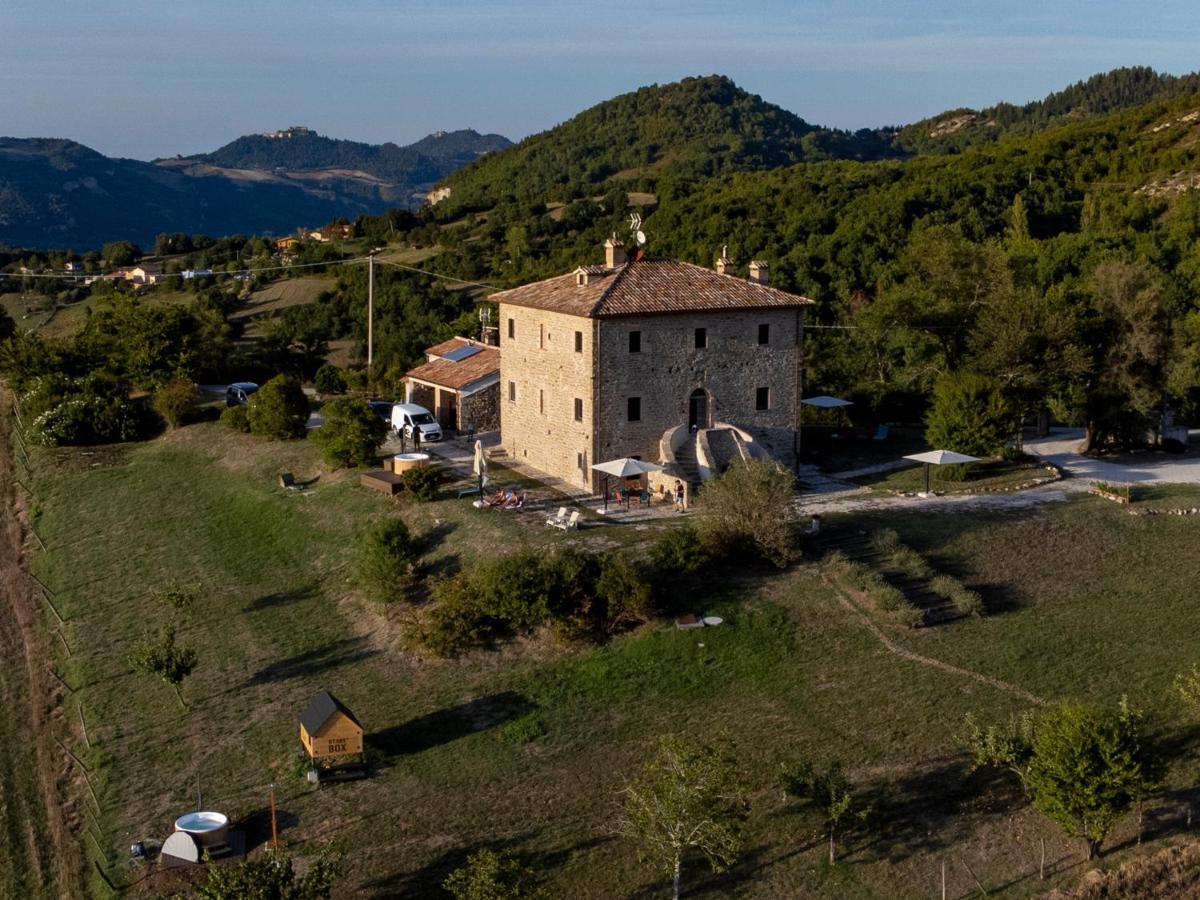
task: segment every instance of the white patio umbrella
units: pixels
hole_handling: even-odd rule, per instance
[[[591,469],[605,475],[604,506],[606,511],[608,498],[607,486],[609,477],[627,478],[644,475],[650,472],[661,471],[663,467],[659,465],[641,460],[626,457],[592,465]]]
[[[483,496],[484,488],[489,484],[488,473],[488,461],[483,449],[481,440],[476,440],[474,449],[473,472],[478,480],[481,500]]]
[[[962,464],[979,461],[977,457],[946,450],[935,450],[917,454],[908,455],[902,458],[925,464],[926,484],[926,492],[928,495],[930,488],[930,465],[947,465]]]

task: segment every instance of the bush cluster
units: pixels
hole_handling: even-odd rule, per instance
[[[199,407],[199,391],[195,383],[186,378],[175,378],[162,385],[155,390],[152,403],[156,412],[163,417],[172,429],[179,427],[196,414]]]
[[[418,545],[404,521],[397,519],[386,519],[369,528],[361,535],[357,563],[357,576],[359,584],[371,599],[385,603],[408,597],[415,583],[416,567],[420,554]]]
[[[130,399],[127,388],[121,383],[93,377],[76,378],[60,375],[42,375],[31,380],[19,398],[19,405],[33,442],[46,446],[64,446],[119,442],[138,439],[146,434],[150,427],[149,418],[144,407]]]
[[[248,410],[246,406],[237,406],[229,407],[222,411],[220,418],[221,422],[228,428],[234,431],[244,433],[250,433],[251,429]]]
[[[965,616],[982,616],[987,614],[986,607],[980,594],[968,588],[956,578],[947,574],[939,574],[930,581],[930,588],[935,594],[951,601],[957,610]]]
[[[827,570],[844,579],[870,599],[877,609],[890,615],[897,621],[911,627],[917,627],[924,623],[924,617],[922,611],[911,605],[904,593],[886,580],[878,571],[851,560],[839,552],[835,552],[826,557],[825,564]]]
[[[317,369],[314,378],[314,385],[317,391],[322,394],[340,394],[345,392],[347,387],[346,379],[340,368],[329,363],[325,363]]]
[[[270,380],[251,396],[248,405],[248,418],[251,432],[256,435],[279,440],[304,438],[310,410],[309,403],[298,380],[284,375],[278,375]]]
[[[379,446],[386,436],[386,425],[371,410],[364,399],[347,397],[332,399],[321,409],[326,423],[312,433],[312,440],[322,448],[326,464],[332,468],[349,468],[373,463],[377,457]]]
[[[419,502],[428,502],[436,499],[442,478],[441,471],[435,466],[418,466],[405,471],[402,477],[404,487],[409,494]]]
[[[430,586],[434,601],[425,617],[418,641],[437,655],[450,656],[481,646],[502,635],[528,634],[546,626],[562,640],[598,639],[643,621],[654,612],[654,574],[620,553],[594,554],[568,547],[551,556],[531,551],[517,552],[484,565],[473,572],[442,579]]]

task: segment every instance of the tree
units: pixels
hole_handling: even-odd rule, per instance
[[[445,881],[444,888],[457,900],[534,900],[544,895],[536,884],[534,873],[506,854],[484,849],[471,855],[464,866],[454,871]]]
[[[941,376],[935,384],[932,406],[927,416],[926,439],[933,447],[984,457],[996,456],[1016,433],[1017,421],[998,381],[972,372],[958,372]]]
[[[624,789],[624,814],[618,824],[618,832],[637,844],[640,858],[672,878],[673,898],[679,900],[683,864],[688,853],[699,852],[714,872],[723,872],[736,861],[741,848],[741,826],[748,812],[740,774],[732,757],[724,750],[701,744],[680,736],[666,736],[660,739],[657,751]]]
[[[16,326],[13,319],[3,307],[0,307],[0,341],[13,337],[16,333]]]
[[[176,378],[159,387],[153,395],[153,407],[168,423],[172,429],[177,428],[197,412],[199,398],[198,389],[194,382],[186,378]]]
[[[378,453],[379,446],[386,436],[387,426],[370,408],[364,399],[346,397],[334,399],[327,402],[322,409],[325,420],[324,425],[313,431],[312,439],[323,451],[326,464],[333,468],[349,468],[373,463]]]
[[[357,564],[357,576],[360,585],[372,599],[384,603],[406,597],[415,580],[416,563],[420,555],[417,545],[404,521],[400,519],[386,519],[367,529],[361,536]]]
[[[270,380],[251,396],[248,405],[248,419],[252,433],[274,439],[292,439],[305,437],[306,425],[309,415],[309,403],[298,380],[280,374]]]
[[[197,655],[194,648],[179,646],[176,641],[176,630],[171,624],[153,632],[148,632],[136,646],[128,661],[133,671],[158,677],[172,686],[181,705],[186,708],[179,686],[194,670],[197,664]]]
[[[718,556],[726,555],[739,547],[750,547],[780,568],[791,562],[795,555],[797,514],[794,504],[794,479],[788,471],[772,460],[748,459],[734,464],[720,476],[705,483],[697,528],[706,546]]]
[[[314,377],[314,385],[320,394],[337,394],[344,393],[347,387],[345,378],[340,367],[327,363],[318,368]]]
[[[1164,763],[1145,733],[1142,719],[1123,698],[1115,711],[1082,704],[1063,703],[1034,719],[1019,720],[1018,727],[1009,730],[981,729],[969,722],[968,746],[978,765],[998,765],[1018,773],[1035,807],[1071,835],[1084,839],[1089,860],[1098,856],[1104,841],[1119,818],[1155,790],[1164,774]]]
[[[208,865],[206,882],[193,894],[194,900],[329,900],[334,882],[341,872],[341,861],[329,852],[323,852],[311,861],[303,877],[297,877],[290,856],[276,848],[255,859],[249,859],[235,866]]]
[[[828,839],[828,859],[832,866],[836,860],[836,840],[840,830],[867,819],[868,811],[854,795],[853,787],[845,775],[839,762],[834,761],[824,770],[819,770],[807,762],[791,766],[784,766],[780,775],[785,794],[802,799],[809,800],[822,817],[822,823]]]
[[[101,251],[104,260],[110,267],[116,267],[130,265],[140,258],[142,253],[139,247],[132,242],[127,240],[108,243],[104,244]]]

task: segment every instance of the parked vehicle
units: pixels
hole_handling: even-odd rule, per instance
[[[225,396],[226,407],[230,407],[247,404],[250,396],[258,390],[259,385],[252,382],[237,382],[229,385],[226,389]]]
[[[386,424],[390,426],[393,408],[394,404],[390,401],[372,400],[367,402],[369,409]]]
[[[432,414],[425,408],[415,404],[399,403],[393,405],[391,415],[391,429],[408,439],[412,439],[415,431],[420,431],[420,442],[437,442],[442,440],[442,432],[439,424]]]

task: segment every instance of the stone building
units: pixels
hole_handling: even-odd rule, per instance
[[[722,257],[714,270],[674,260],[635,255],[627,260],[622,244],[614,239],[605,243],[606,265],[580,267],[574,272],[492,295],[499,308],[501,442],[507,454],[517,461],[581,487],[598,488],[590,466],[613,458],[632,456],[665,464],[695,483],[735,457],[767,453],[791,459],[798,413],[803,309],[813,301],[769,287],[767,263],[751,262],[749,280],[732,275],[732,262]]]
[[[425,350],[427,362],[405,374],[405,401],[423,406],[435,416],[444,431],[467,431],[471,425],[477,433],[494,431],[500,428],[499,410],[500,352],[497,348],[462,337],[456,337]]]

